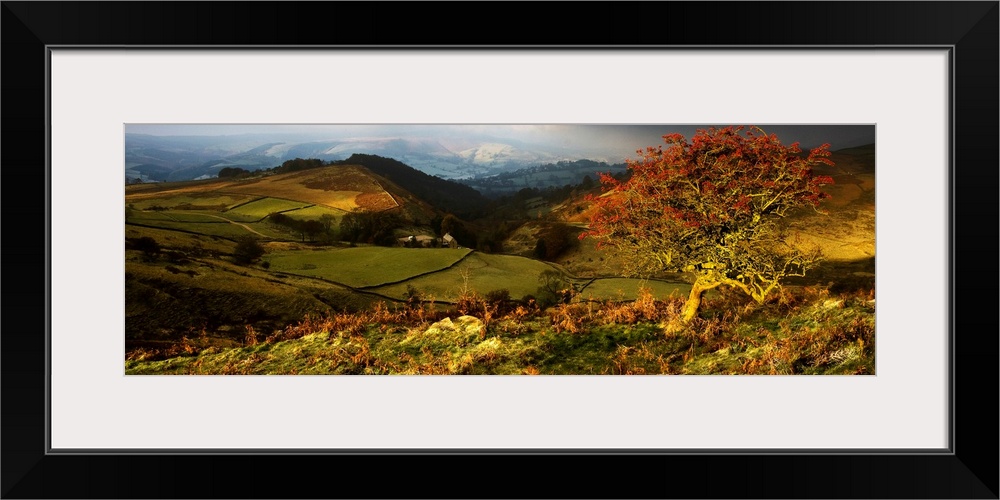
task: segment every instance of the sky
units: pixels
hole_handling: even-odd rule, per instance
[[[598,124],[589,125],[567,124],[403,124],[369,125],[286,124],[127,124],[124,132],[162,136],[212,136],[254,134],[281,136],[276,139],[292,142],[333,139],[364,138],[433,138],[450,148],[466,149],[483,142],[502,142],[525,148],[533,147],[606,157],[634,157],[637,149],[661,144],[663,134],[680,133],[687,137],[710,125],[666,125]],[[875,125],[809,125],[755,124],[769,133],[775,133],[784,144],[799,142],[804,150],[824,143],[830,143],[833,150],[875,143]]]

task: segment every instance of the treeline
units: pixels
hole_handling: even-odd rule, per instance
[[[312,158],[308,159],[296,158],[294,159],[285,161],[279,166],[272,169],[274,173],[281,174],[317,168],[333,164],[319,159]]]
[[[395,230],[404,226],[405,222],[399,215],[388,211],[353,211],[344,215],[340,224],[340,239],[352,243],[365,243],[386,246],[392,246],[398,243],[395,234]]]
[[[311,159],[294,158],[274,167],[251,171],[240,167],[223,167],[217,174],[218,178],[244,178],[252,175],[269,174],[281,174],[323,167],[332,164],[322,160],[310,158]]]
[[[405,221],[397,214],[385,211],[353,211],[345,214],[341,219],[339,225],[335,225],[335,218],[328,214],[324,214],[318,219],[296,219],[281,213],[273,213],[268,216],[268,221],[285,227],[300,234],[303,241],[331,242],[337,240],[352,243],[360,243],[387,246],[392,246],[398,243],[395,235],[395,231],[405,226]]]
[[[296,219],[280,213],[272,213],[267,218],[271,223],[281,225],[294,231],[300,233],[302,240],[317,241],[315,240],[328,241],[333,240],[336,236],[333,225],[334,219],[331,215],[327,214],[322,215],[319,220],[308,219],[304,220]]]
[[[251,172],[245,169],[237,167],[224,167],[217,174],[219,178],[239,178],[248,176]]]

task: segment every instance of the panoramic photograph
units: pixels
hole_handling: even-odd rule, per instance
[[[332,125],[307,124],[128,124],[124,125],[124,366],[126,375],[876,375],[875,305],[876,125],[698,124],[438,124]]]

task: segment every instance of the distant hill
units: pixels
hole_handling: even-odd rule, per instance
[[[145,182],[180,181],[214,176],[224,167],[242,168],[250,171],[268,169],[294,158],[314,158],[328,162],[345,160],[354,154],[376,155],[395,159],[427,174],[447,179],[459,179],[496,174],[540,164],[580,157],[575,154],[547,150],[545,146],[535,146],[487,138],[448,145],[436,138],[388,137],[323,138],[281,133],[202,136],[161,136],[125,133],[125,175],[127,179],[140,179]]]
[[[478,191],[466,185],[426,174],[394,159],[373,155],[355,154],[338,164],[363,166],[372,172],[387,179],[438,209],[465,218],[475,216],[488,202]]]
[[[597,182],[600,178],[599,173],[618,173],[626,171],[625,163],[612,164],[586,159],[572,161],[563,161],[538,165],[493,175],[463,179],[459,181],[474,188],[487,197],[496,197],[511,194],[526,188],[541,189],[560,187],[584,183],[589,176],[591,183]]]

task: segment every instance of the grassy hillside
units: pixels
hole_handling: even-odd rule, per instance
[[[299,320],[307,314],[321,314],[334,310],[356,310],[368,307],[372,297],[354,294],[350,289],[310,278],[270,272],[258,266],[236,265],[231,258],[236,244],[226,239],[158,228],[129,225],[126,229],[125,254],[125,339],[127,349],[142,345],[170,349],[184,338],[199,338],[213,345],[241,340],[247,325],[265,332]],[[143,237],[155,242],[158,249],[156,253],[140,250]]]
[[[463,184],[429,175],[391,158],[386,158],[376,155],[354,154],[342,163],[349,165],[360,165],[395,184],[442,211],[453,213],[465,219],[477,213],[485,206],[486,201],[479,192]]]
[[[705,317],[681,332],[669,332],[661,326],[678,313],[679,300],[657,301],[647,294],[634,303],[564,305],[545,313],[520,308],[486,320],[456,312],[449,314],[419,308],[389,309],[381,307],[361,315],[335,315],[303,321],[261,341],[249,340],[239,348],[210,348],[163,360],[149,359],[145,351],[134,351],[126,362],[126,374],[642,374],[874,374],[874,303],[865,295],[832,297],[808,289],[763,306],[738,303],[722,296],[707,303]]]
[[[193,182],[163,183],[152,185],[129,185],[126,190],[126,223],[182,231],[234,240],[245,235],[274,240],[302,241],[307,236],[302,229],[271,221],[269,215],[280,213],[295,222],[323,221],[327,232],[338,227],[345,214],[358,210],[392,213],[403,223],[425,227],[436,213],[432,207],[407,191],[357,165],[336,165],[282,173],[259,174],[250,177],[226,178]]]
[[[264,197],[229,209],[225,211],[227,216],[238,215],[243,215],[258,220],[262,219],[272,213],[277,213],[293,211],[313,205],[300,201],[285,200],[271,197]]]
[[[361,207],[372,210],[382,210],[396,207],[397,204],[374,177],[362,169],[355,166],[345,166],[327,167],[289,173],[257,177],[232,183],[220,189],[225,191],[292,200],[331,207],[349,211]]]
[[[361,166],[335,165],[247,178],[126,187],[125,318],[127,373],[402,373],[533,374],[706,373],[874,373],[874,277],[875,183],[873,147],[835,152],[836,167],[819,173],[835,177],[826,216],[805,211],[789,218],[791,232],[801,243],[821,246],[828,260],[761,306],[718,289],[708,293],[701,318],[682,331],[664,328],[673,319],[690,288],[679,275],[665,274],[647,281],[621,278],[618,257],[576,237],[585,229],[592,207],[583,188],[568,190],[563,198],[515,197],[510,212],[499,206],[490,217],[467,222],[466,228],[480,237],[502,238],[503,255],[465,249],[384,247],[336,241],[336,230],[350,209],[365,208],[394,214],[390,242],[403,235],[437,235],[434,224],[442,224],[442,210],[396,183]],[[235,257],[236,241],[247,235],[257,239],[265,252],[258,260],[242,263]],[[301,220],[326,223],[325,235],[307,234]],[[447,185],[434,196],[454,194]]]
[[[252,198],[251,196],[236,194],[222,194],[211,192],[190,191],[188,185],[179,185],[175,189],[166,191],[138,190],[138,186],[130,186],[126,193],[126,203],[131,204],[136,210],[149,210],[155,207],[160,207],[173,210],[204,210],[223,211],[231,207],[244,203]]]

